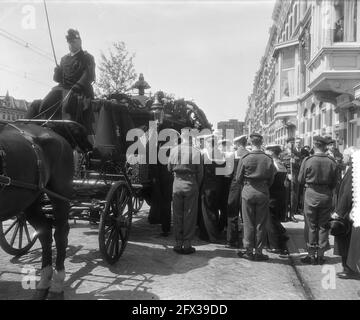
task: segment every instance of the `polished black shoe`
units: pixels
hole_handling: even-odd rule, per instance
[[[300,259],[302,263],[307,264],[316,265],[317,263],[317,259],[314,258],[316,257],[310,256],[309,255],[305,257]]]
[[[297,223],[298,221],[294,216],[290,216],[289,219],[289,221]]]
[[[244,259],[253,261],[254,259],[254,254],[250,252],[244,252],[240,251],[236,254],[241,258],[245,258]]]
[[[338,278],[343,279],[347,279],[360,280],[360,274],[358,274],[352,271],[342,271],[344,272],[340,272],[336,274]]]
[[[173,251],[175,251],[177,253],[182,254],[183,252],[183,248],[180,246],[175,246],[173,247]]]
[[[282,258],[287,258],[289,257],[289,253],[288,249],[282,249],[281,251],[280,249],[279,257]]]
[[[255,261],[265,261],[269,260],[269,256],[267,255],[265,255],[261,253],[262,254],[258,253],[255,253],[254,258]]]
[[[183,254],[187,255],[188,254],[192,254],[196,252],[196,249],[193,247],[189,247],[187,248],[183,248],[182,253]]]

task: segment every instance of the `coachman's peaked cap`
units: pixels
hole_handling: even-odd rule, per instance
[[[247,139],[247,136],[245,135],[240,135],[242,136],[235,137],[233,141],[233,142],[237,142],[240,141],[238,142],[245,141],[246,143]]]
[[[67,41],[70,41],[76,39],[80,39],[80,35],[78,31],[74,29],[69,29],[66,36]]]

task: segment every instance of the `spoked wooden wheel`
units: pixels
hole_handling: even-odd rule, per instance
[[[107,195],[105,208],[100,217],[99,234],[99,245],[100,251],[104,258],[109,264],[113,264],[118,261],[124,251],[128,241],[131,226],[133,209],[132,206],[132,196],[129,187],[125,181],[120,181],[113,185]]]
[[[132,203],[133,207],[133,211],[134,213],[138,213],[141,209],[143,205],[144,201],[145,200],[141,197],[136,195],[133,197],[133,201]]]
[[[0,245],[3,250],[10,255],[19,256],[23,255],[28,252],[37,240],[37,234],[34,228],[27,222],[23,213],[22,213],[11,219],[7,220],[0,223]]]

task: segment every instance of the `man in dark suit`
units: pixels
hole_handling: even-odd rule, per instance
[[[337,205],[336,210],[332,216],[335,219],[339,217],[344,219],[345,223],[352,224],[349,216],[353,206],[352,189],[352,165],[350,160],[351,155],[355,149],[349,149],[344,150],[343,164],[348,166],[347,170],[340,184],[339,188]],[[337,273],[337,277],[344,279],[357,279],[359,278],[358,274],[353,271],[346,263],[348,258],[351,235],[351,225],[349,228],[349,232],[335,237],[334,246],[334,254],[341,256],[342,260],[342,266],[344,271]]]

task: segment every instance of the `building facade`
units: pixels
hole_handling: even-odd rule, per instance
[[[0,96],[0,120],[11,121],[24,118],[25,115],[29,105],[28,101],[16,99],[15,98],[10,96],[8,92],[5,96]]]
[[[218,122],[217,127],[219,133],[221,133],[222,137],[226,137],[226,130],[233,130],[234,134],[234,137],[236,137],[244,134],[244,122],[242,122],[236,119],[231,119],[227,121],[222,121]]]
[[[263,133],[266,143],[284,144],[288,137],[297,136],[303,138],[304,144],[311,145],[313,135],[328,135],[336,139],[341,150],[349,146],[360,145],[360,79],[360,0],[277,0],[273,12],[273,24],[270,29],[268,43],[258,71],[256,75],[245,120],[246,129]]]

